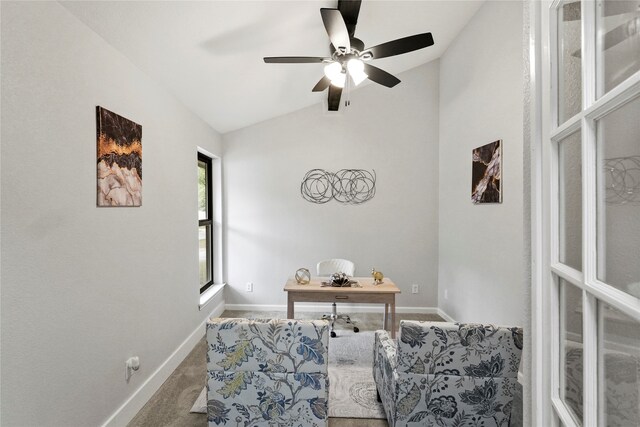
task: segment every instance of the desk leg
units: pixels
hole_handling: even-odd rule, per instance
[[[292,296],[289,292],[288,294],[287,314],[287,319],[293,319],[294,317],[294,301]]]
[[[396,330],[395,315],[396,311],[395,298],[395,294],[391,303],[391,338],[394,339],[396,338]]]
[[[387,303],[384,304],[383,324],[383,329],[386,330],[388,329],[388,318],[389,304]]]

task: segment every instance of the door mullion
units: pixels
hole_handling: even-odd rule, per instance
[[[596,139],[596,130],[595,121],[584,118],[584,110],[592,106],[596,99],[596,55],[595,51],[596,33],[596,3],[592,0],[582,0],[581,8],[582,12],[582,100],[583,104],[582,119],[582,160],[583,198],[582,203],[583,215],[583,227],[582,234],[583,248],[582,261],[584,282],[589,282],[596,278],[596,261],[597,257],[596,246]],[[597,299],[585,289],[583,295],[583,314],[584,372],[583,389],[584,415],[583,422],[585,427],[598,427],[598,365],[597,361],[598,353],[597,330]]]
[[[584,283],[591,283],[596,279],[597,271],[597,265],[596,234],[597,230],[596,191],[596,130],[595,121],[583,117],[582,124],[582,213],[583,223],[582,237],[583,245],[582,262]],[[584,363],[583,400],[584,404],[583,423],[584,427],[598,427],[598,366],[597,359],[598,355],[597,328],[597,298],[590,293],[587,286],[583,284],[583,308]]]
[[[606,404],[605,387],[602,386],[605,385],[604,370],[599,368],[604,365],[604,352],[599,350],[604,348],[604,339],[602,331],[604,330],[604,310],[597,309],[597,314],[597,371],[598,387],[597,391],[598,407],[598,425],[602,426],[606,425],[605,408]]]
[[[597,392],[598,388],[597,373],[598,344],[597,341],[597,299],[584,290],[583,292],[583,361],[584,365],[583,380],[583,391],[584,389],[583,402],[584,407],[583,416],[583,427],[598,427],[598,399]]]

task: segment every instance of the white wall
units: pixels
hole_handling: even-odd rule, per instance
[[[520,325],[524,323],[523,260],[523,136],[523,93],[522,2],[485,2],[441,59],[440,85],[439,230],[439,307],[458,321],[489,322]],[[471,200],[471,153],[473,148],[498,140],[503,139],[502,204],[472,205]]]
[[[402,83],[392,89],[373,84],[352,92],[352,108],[343,114],[329,115],[321,110],[319,105],[261,123],[223,136],[227,231],[227,303],[286,305],[286,296],[282,289],[286,280],[300,267],[307,267],[314,273],[317,261],[325,258],[340,257],[354,260],[357,275],[369,275],[373,266],[398,283],[402,293],[397,300],[397,306],[435,307],[437,303],[438,177],[438,79],[439,62],[436,61],[399,74]],[[315,168],[337,171],[342,168],[374,169],[377,175],[376,194],[372,200],[361,205],[343,205],[334,201],[321,205],[306,202],[300,195],[300,183],[306,172]],[[420,285],[420,294],[409,293],[412,282]],[[254,282],[254,293],[245,292],[245,282]]]
[[[216,303],[198,311],[197,188],[196,145],[220,154],[220,136],[57,3],[2,3],[2,152],[1,156],[2,232],[2,425],[90,426],[104,423],[208,316]],[[96,105],[100,105],[143,125],[143,206],[138,208],[96,208]],[[141,369],[125,382],[125,358],[140,355]]]

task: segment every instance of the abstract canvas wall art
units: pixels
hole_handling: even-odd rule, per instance
[[[97,206],[101,207],[110,206],[141,206],[142,198],[142,130],[140,125],[117,114],[98,106],[96,110],[97,118]]]
[[[472,149],[472,192],[471,199],[474,204],[495,203],[502,203],[501,178],[502,163],[501,146],[502,140],[498,140],[491,143]]]

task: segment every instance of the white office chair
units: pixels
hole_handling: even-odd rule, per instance
[[[345,259],[329,259],[318,262],[317,267],[317,275],[327,277],[334,273],[339,272],[345,273],[349,276],[354,276],[355,266],[353,262]],[[352,322],[349,315],[343,314],[338,315],[335,301],[332,305],[332,310],[330,314],[327,314],[322,317],[325,320],[329,320],[331,325],[330,334],[331,338],[336,337],[334,326],[336,320],[342,320],[347,324],[352,325],[355,333],[359,332],[359,328]]]

